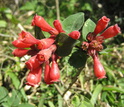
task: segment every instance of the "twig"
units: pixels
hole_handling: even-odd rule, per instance
[[[5,37],[15,37],[13,36],[3,34],[0,34],[0,36]]]
[[[58,86],[59,85],[55,84],[54,85],[59,93],[61,95],[62,95],[62,91],[61,90]]]
[[[74,78],[72,82],[71,82],[69,86],[64,92],[62,95],[63,98],[64,96],[68,90],[72,87],[73,84],[77,81],[78,77],[83,69],[81,68],[80,68],[78,73],[77,71],[77,74]]]
[[[56,4],[56,9],[57,19],[60,20],[60,15],[59,4],[59,0],[55,0]]]

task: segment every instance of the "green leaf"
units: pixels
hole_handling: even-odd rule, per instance
[[[97,98],[99,94],[102,90],[102,88],[103,88],[101,84],[100,84],[98,85],[97,85],[95,89],[91,98],[91,103],[94,105],[96,102]]]
[[[77,41],[71,38],[67,35],[63,33],[61,33],[57,36],[56,40],[57,46],[57,51],[56,51],[59,56],[66,56],[70,54],[71,53],[72,49],[74,46],[76,42]]]
[[[12,91],[12,96],[10,97],[8,97],[7,102],[10,106],[18,106],[21,101],[21,97],[19,92],[15,90]]]
[[[14,85],[17,90],[19,89],[20,82],[18,78],[15,74],[16,73],[14,73],[11,71],[9,71],[8,74],[12,80],[13,85]],[[27,101],[27,99],[24,89],[22,89],[24,88],[20,89],[20,91],[26,101]]]
[[[2,93],[0,96],[0,102],[6,101],[8,97],[8,90],[4,87],[0,87],[0,93]]]
[[[102,88],[104,89],[102,90],[109,91],[116,91],[122,93],[124,93],[124,89],[118,87],[110,86],[111,87],[106,86]]]
[[[65,33],[69,33],[75,30],[79,30],[82,26],[84,22],[84,13],[80,12],[81,13],[77,13],[69,16],[65,19],[64,19],[62,23],[63,27],[63,29],[67,32]]]
[[[7,26],[7,22],[3,20],[0,20],[0,27],[6,27]]]
[[[35,26],[34,28],[35,32],[35,38],[40,39],[46,38],[45,37],[40,27]]]
[[[73,106],[75,107],[80,104],[80,100],[79,96],[75,95],[72,101]]]
[[[77,107],[94,107],[91,102],[87,97],[83,96],[81,96],[82,101],[81,104]]]
[[[89,32],[93,32],[95,28],[96,24],[90,19],[86,20],[86,22],[84,24],[82,31],[82,39],[85,40],[86,40],[86,37]]]
[[[49,107],[55,107],[53,103],[54,102],[48,101]]]
[[[17,107],[36,107],[32,105],[27,103],[22,103],[24,104],[21,104]]]
[[[73,53],[72,54],[69,60],[70,65],[76,68],[84,67],[88,57],[86,53],[80,49],[77,50]]]
[[[26,4],[19,9],[21,10],[31,10],[29,11],[34,10],[35,10],[35,9],[37,2],[38,1],[33,0],[35,1],[30,2],[32,1],[29,2],[29,1],[25,3]]]

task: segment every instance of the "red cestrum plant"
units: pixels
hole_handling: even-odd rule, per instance
[[[113,26],[111,26],[104,31],[104,30],[108,25],[110,19],[105,16],[102,17],[97,23],[95,28],[93,32],[89,32],[86,36],[86,41],[83,40],[83,32],[81,36],[81,33],[78,31],[82,28],[83,22],[83,20],[80,24],[79,21],[84,18],[84,14],[83,13],[79,13],[71,16],[65,19],[62,23],[58,20],[56,20],[52,23],[54,27],[52,27],[47,23],[43,17],[36,15],[34,17],[32,21],[32,26],[37,27],[42,32],[47,32],[50,34],[48,38],[41,38],[43,39],[36,38],[26,31],[23,31],[19,34],[18,39],[13,41],[12,44],[17,48],[12,51],[13,56],[22,57],[26,55],[32,56],[25,63],[26,67],[30,70],[26,78],[26,84],[32,86],[40,85],[42,74],[44,75],[43,78],[45,83],[48,84],[53,84],[54,82],[58,82],[60,79],[60,72],[58,64],[58,59],[63,58],[61,57],[67,56],[71,54],[70,61],[72,62],[69,64],[73,65],[77,64],[76,66],[78,68],[84,66],[86,62],[87,56],[88,55],[92,57],[93,59],[94,67],[93,65],[95,75],[98,79],[105,78],[106,78],[106,73],[98,57],[98,52],[99,52],[103,49],[103,45],[104,40],[115,36],[119,33],[120,33],[120,29],[117,24]],[[73,48],[77,48],[77,53],[71,53]],[[76,61],[81,58],[78,56],[82,56],[82,61],[83,63],[78,62],[78,63]],[[77,17],[77,19],[75,18],[73,17]],[[79,18],[80,20],[76,20]]]

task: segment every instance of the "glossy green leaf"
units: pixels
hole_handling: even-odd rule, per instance
[[[70,54],[71,53],[72,49],[74,46],[76,42],[77,41],[71,38],[67,35],[63,33],[61,33],[57,36],[56,40],[57,46],[57,51],[56,51],[59,56],[66,56]]]
[[[86,20],[86,22],[84,24],[82,31],[82,39],[85,40],[86,40],[86,37],[89,32],[93,32],[95,28],[96,24],[90,19]]]
[[[80,12],[69,16],[62,22],[63,28],[66,32],[67,33],[69,33],[75,30],[79,30],[82,26],[84,22],[84,13]]]
[[[96,103],[98,95],[99,95],[102,90],[102,88],[103,88],[101,84],[100,84],[98,85],[97,85],[92,95],[91,99],[91,103],[94,105]]]
[[[77,49],[74,53],[73,52],[69,60],[70,65],[76,68],[84,67],[88,57],[86,53],[82,50],[81,49]]]

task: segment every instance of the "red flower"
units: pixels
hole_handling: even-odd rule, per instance
[[[35,15],[32,21],[32,26],[37,26],[41,28],[41,30],[48,32],[51,34],[57,35],[58,33],[58,31],[50,26],[45,20],[43,17],[36,15]]]
[[[105,16],[104,16],[100,19],[99,19],[97,23],[95,28],[94,33],[96,35],[102,31],[107,27],[110,20],[110,19]]]
[[[28,32],[23,31],[19,34],[19,38],[18,39],[25,43],[30,44],[35,44],[39,41]]]
[[[94,68],[94,72],[95,76],[99,79],[106,78],[105,74],[106,76],[106,73],[101,63],[100,62],[99,58],[97,58],[99,57],[95,55],[93,56]]]
[[[46,61],[45,63],[44,76],[44,80],[46,84],[52,84],[54,82],[51,82],[50,73],[50,68],[51,70],[49,63],[49,61]]]
[[[39,67],[42,63],[40,63],[38,59],[37,60],[36,55],[32,57],[25,63],[28,69],[33,70]]]
[[[42,69],[43,68],[39,67],[38,68],[31,71],[29,73],[26,78],[27,83],[25,84],[35,87],[33,86],[39,85],[39,84],[41,80]]]
[[[52,61],[52,64],[50,72],[50,76],[51,82],[58,82],[60,77],[60,74],[58,65],[56,61]]]
[[[13,55],[18,57],[22,57],[28,53],[26,52],[30,51],[26,49],[20,49],[16,48],[18,49],[14,49],[12,53]]]
[[[59,20],[55,20],[53,23],[54,27],[58,30],[59,33],[65,32],[62,28],[62,26]]]
[[[55,41],[55,39],[51,37],[52,38],[47,38],[39,40],[38,45],[37,43],[37,48],[40,49],[40,50],[49,48]]]
[[[13,45],[18,48],[28,48],[33,44],[28,44],[24,43],[20,40],[16,40],[12,42]]]
[[[70,37],[76,40],[80,38],[80,32],[78,31],[73,31],[67,35],[71,36]]]
[[[105,39],[110,38],[115,36],[119,33],[121,33],[120,28],[120,26],[119,28],[117,24],[113,25],[115,26],[111,26],[103,32],[100,36],[103,36],[104,38]]]
[[[48,60],[49,60],[50,56],[51,58],[52,52],[54,52],[55,51],[57,47],[55,46],[57,45],[51,45],[49,48],[42,50],[37,54],[37,58],[40,62],[44,62]]]

